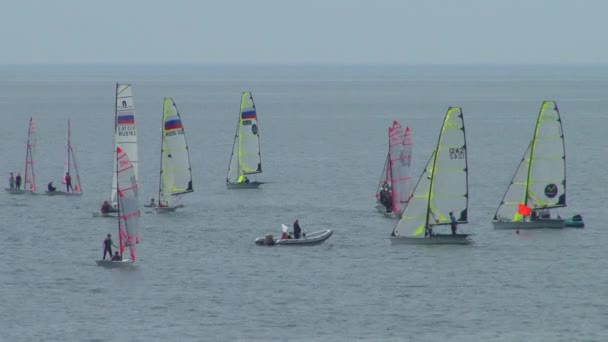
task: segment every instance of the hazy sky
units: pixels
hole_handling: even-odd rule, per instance
[[[383,0],[370,1],[348,0],[258,0],[242,1],[220,0],[211,1],[181,0],[166,1],[150,0],[4,0],[0,23],[0,63],[268,63],[377,64],[465,64],[474,63],[505,64],[608,63],[608,1],[516,0],[493,1],[489,0]]]

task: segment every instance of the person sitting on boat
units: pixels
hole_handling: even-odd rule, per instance
[[[244,182],[245,184],[249,184],[250,182],[250,181],[247,176],[244,176]]]
[[[391,197],[390,190],[387,188],[383,188],[380,193],[380,200],[382,205],[386,208],[386,212],[389,213],[392,211],[392,207],[391,200],[390,195]]]
[[[113,242],[111,238],[111,234],[107,234],[107,238],[104,241],[103,245],[104,249],[103,260],[105,260],[106,254],[107,252],[108,256],[112,257],[112,247],[116,247]]]
[[[66,172],[66,174],[64,178],[65,183],[66,187],[66,192],[70,192],[70,188],[71,189],[73,193],[74,191],[72,187],[71,180],[71,175],[70,177],[69,172]]]
[[[110,213],[112,211],[112,207],[107,200],[105,201],[104,201],[100,209],[101,213]]]
[[[540,212],[540,217],[544,219],[550,219],[551,217],[551,215],[549,209],[545,206]]]
[[[53,185],[51,180],[47,185],[47,188],[48,192],[52,192],[56,191],[56,189]]]
[[[452,235],[454,235],[456,234],[457,226],[457,221],[451,210],[449,213],[450,221],[450,223]]]
[[[432,226],[429,226],[425,228],[425,237],[429,237],[433,236],[433,231]]]
[[[155,207],[156,205],[155,200],[156,199],[152,198],[151,197],[149,205],[151,207]]]
[[[299,239],[301,235],[301,227],[300,227],[298,219],[296,219],[293,224],[294,237],[295,239]]]
[[[532,212],[530,216],[530,220],[533,221],[537,220],[539,216],[537,210],[532,210]]]
[[[112,256],[111,261],[122,261],[122,258],[118,251],[115,251],[115,254]]]

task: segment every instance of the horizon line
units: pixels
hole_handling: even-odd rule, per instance
[[[204,63],[194,62],[190,63],[180,62],[173,63],[157,62],[89,62],[33,63],[0,63],[0,67],[41,66],[145,66],[185,66],[190,67],[194,66],[205,67],[239,67],[244,66],[267,67],[368,67],[417,67],[436,66],[440,67],[444,66],[455,67],[512,67],[539,66],[608,66],[608,63],[528,63],[312,63],[283,63],[279,62],[275,63]]]

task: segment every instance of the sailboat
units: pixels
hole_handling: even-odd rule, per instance
[[[398,222],[393,231],[390,239],[393,244],[470,244],[469,234],[442,234],[435,231],[442,226],[449,227],[451,223],[451,213],[459,226],[468,223],[468,170],[465,128],[462,110],[458,107],[449,107],[444,119],[436,146],[405,207]]]
[[[26,146],[25,171],[23,189],[19,188],[5,188],[5,192],[6,191],[11,194],[21,194],[30,193],[34,194],[36,189],[35,175],[34,170],[34,161],[33,156],[35,151],[36,145],[36,131],[33,119],[31,116],[29,120],[28,134],[28,138]]]
[[[165,98],[163,108],[162,131],[161,157],[159,191],[159,198],[158,203],[155,209],[157,213],[171,212],[181,205],[175,205],[175,199],[179,196],[193,191],[191,167],[188,148],[182,121],[175,103],[172,98]]]
[[[377,203],[377,209],[382,212],[388,217],[395,218],[399,217],[404,204],[408,201],[411,194],[409,170],[411,164],[412,144],[411,133],[409,127],[404,130],[398,122],[394,121],[392,127],[389,127],[389,151],[384,166],[383,173],[381,177],[376,195]],[[387,196],[391,211],[387,213],[381,197],[383,193]]]
[[[52,196],[56,195],[73,196],[82,196],[82,190],[81,183],[77,167],[76,159],[71,142],[71,124],[68,118],[68,131],[66,149],[66,153],[64,165],[64,174],[61,181],[66,187],[66,191],[58,190],[50,191],[47,188],[46,194]]]
[[[262,173],[258,122],[255,104],[252,97],[251,92],[243,92],[242,94],[238,122],[231,155],[226,182],[227,189],[244,189],[257,188],[263,183],[252,178],[256,175]]]
[[[129,156],[130,161],[133,166],[134,175],[136,182],[138,179],[138,159],[137,136],[135,117],[135,111],[131,84],[116,83],[115,100],[114,148],[119,147]],[[117,187],[116,158],[114,158],[114,163],[112,185],[109,202],[115,211],[117,208]],[[117,153],[115,148],[114,153]]]
[[[560,114],[556,102],[552,101],[544,101],[539,112],[533,136],[523,156],[494,216],[493,223],[495,229],[527,229],[550,228],[562,228],[566,225],[562,218],[551,218],[548,210],[566,206],[565,153],[564,136]]]
[[[122,260],[118,261],[104,260],[96,260],[97,265],[110,268],[133,266],[136,259],[136,245],[139,241],[138,229],[140,213],[138,199],[138,186],[135,174],[135,166],[131,162],[127,154],[118,146],[116,149],[116,165],[117,185],[116,183],[119,216],[118,214],[118,232],[119,252]],[[128,256],[124,253],[128,249]]]

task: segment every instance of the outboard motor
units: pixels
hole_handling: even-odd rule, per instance
[[[265,245],[271,246],[274,245],[274,239],[272,234],[267,234],[264,239]]]

